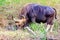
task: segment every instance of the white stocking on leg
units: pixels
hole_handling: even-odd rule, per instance
[[[52,33],[54,25],[51,25],[50,33],[51,31]]]
[[[50,25],[48,23],[47,27],[46,32],[48,32],[50,28]]]

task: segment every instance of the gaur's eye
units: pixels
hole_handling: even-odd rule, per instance
[[[15,23],[20,23],[17,21],[15,21]]]

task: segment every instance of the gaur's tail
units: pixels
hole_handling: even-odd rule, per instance
[[[57,12],[55,8],[53,8],[55,11],[55,19],[57,19]]]

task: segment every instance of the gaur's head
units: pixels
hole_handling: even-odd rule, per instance
[[[22,27],[26,24],[27,20],[25,16],[23,15],[19,16],[19,19],[13,19],[15,20],[15,24],[20,27]]]

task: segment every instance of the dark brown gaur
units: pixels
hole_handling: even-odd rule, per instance
[[[19,14],[19,19],[20,21],[19,21],[19,24],[21,28],[21,25],[22,25],[22,27],[28,26],[31,22],[41,23],[42,22],[42,23],[47,23],[47,28],[46,31],[48,31],[50,29],[51,32],[53,28],[53,20],[54,18],[56,19],[57,18],[56,16],[57,15],[56,9],[48,6],[43,6],[38,4],[29,4],[23,7],[23,8],[21,9],[21,13]],[[51,26],[51,29],[50,29]],[[23,25],[22,24],[23,24]]]

